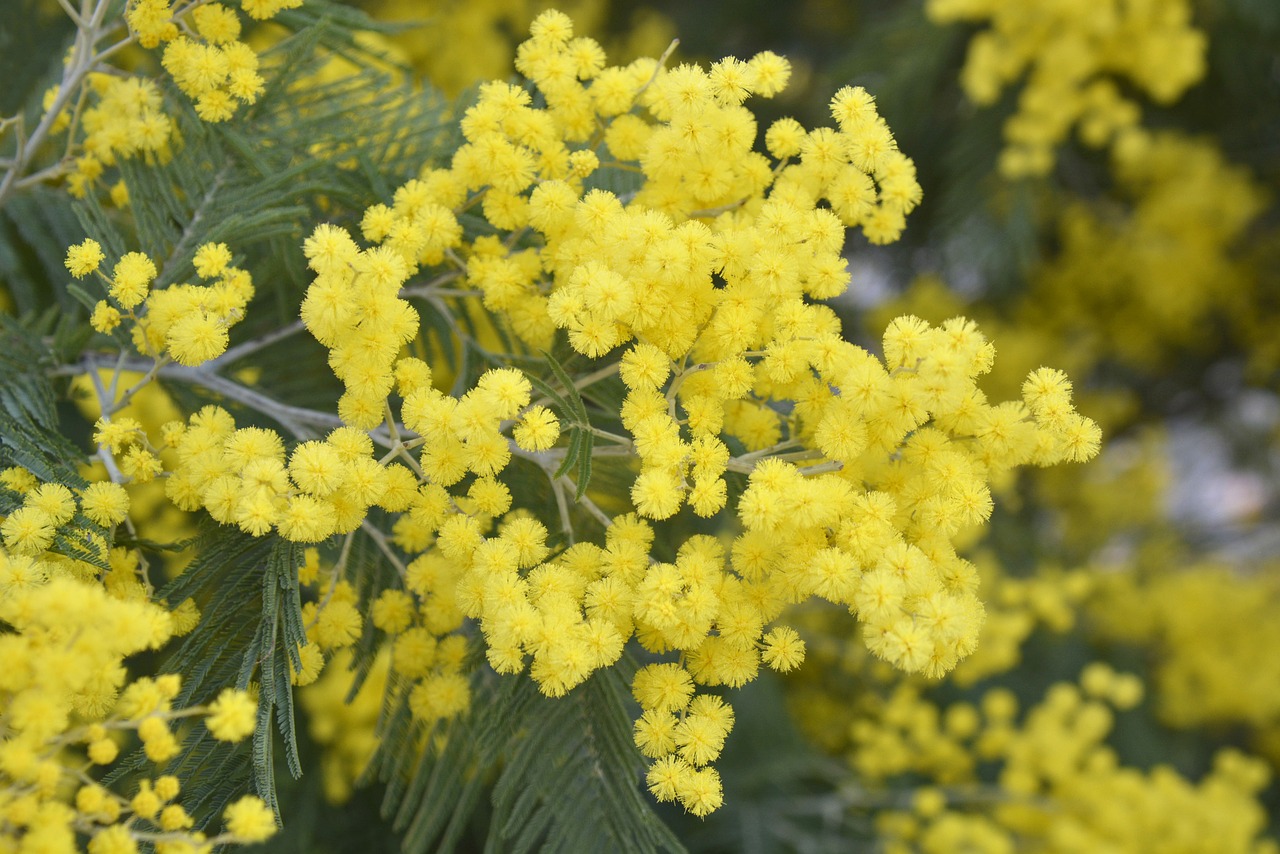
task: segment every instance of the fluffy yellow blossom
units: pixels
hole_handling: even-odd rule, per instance
[[[276,821],[272,812],[259,797],[247,795],[227,806],[223,815],[227,831],[237,842],[248,843],[262,842],[273,836],[277,831]]]
[[[81,506],[85,515],[93,521],[104,526],[114,526],[124,521],[128,514],[130,503],[128,494],[121,485],[109,482],[102,482],[89,485],[81,497]]]
[[[1138,123],[1140,109],[1116,83],[1134,86],[1160,104],[1170,104],[1205,74],[1206,37],[1191,24],[1191,4],[1178,0],[1159,5],[1140,4],[1112,9],[1101,27],[1096,8],[1087,3],[1032,0],[1017,7],[965,0],[928,0],[925,11],[934,22],[970,21],[991,25],[971,38],[960,82],[969,98],[981,105],[994,104],[1004,87],[1025,77],[1016,114],[1005,123],[1004,134],[1008,144],[1001,156],[1000,170],[1009,177],[1047,174],[1055,163],[1055,149],[1074,127],[1089,146],[1105,146]]]
[[[257,719],[257,703],[245,692],[232,689],[225,689],[210,707],[210,712],[205,721],[210,733],[219,740],[236,742],[242,740],[254,731]]]
[[[66,254],[65,267],[77,278],[81,278],[97,270],[104,257],[101,247],[95,240],[87,239],[81,243],[71,247]]]
[[[795,630],[789,627],[780,627],[767,633],[763,638],[765,646],[762,656],[763,661],[772,668],[781,672],[787,672],[799,666],[804,657],[805,645]]]
[[[122,256],[115,266],[110,287],[111,296],[124,308],[133,309],[145,299],[149,286],[158,273],[156,267],[150,258],[139,252],[129,252]]]
[[[537,406],[532,408],[523,415],[513,434],[515,440],[520,447],[532,451],[540,451],[552,447],[560,436],[560,426],[554,414],[545,407]]]

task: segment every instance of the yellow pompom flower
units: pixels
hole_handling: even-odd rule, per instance
[[[122,256],[115,266],[110,289],[111,296],[124,308],[131,309],[142,303],[146,297],[151,284],[157,275],[157,270],[153,261],[141,252],[129,252]]]
[[[774,628],[763,637],[764,648],[761,656],[765,664],[778,672],[788,672],[799,666],[803,661],[805,654],[805,644],[796,631],[789,627],[782,626]]]
[[[681,665],[673,663],[649,664],[638,670],[633,680],[633,694],[643,709],[667,712],[683,710],[693,695],[694,687],[690,675]]]
[[[189,367],[198,366],[216,357],[226,350],[229,338],[225,324],[216,317],[203,311],[195,310],[184,315],[169,328],[167,336],[167,350],[174,360]]]
[[[391,589],[383,592],[374,603],[372,611],[372,620],[375,626],[382,631],[394,634],[402,632],[411,625],[414,614],[414,603],[412,597],[403,591]]]
[[[100,300],[96,305],[90,319],[91,326],[96,331],[104,334],[108,334],[116,329],[121,324],[121,315],[119,311],[105,300]]]
[[[232,257],[230,250],[225,243],[207,243],[202,245],[197,249],[192,262],[198,275],[204,279],[212,279],[222,274],[230,264]]]
[[[316,441],[308,441],[295,448],[290,458],[289,473],[298,488],[314,496],[323,497],[330,495],[342,482],[348,467],[343,461],[340,452],[328,443]]]
[[[210,707],[210,715],[204,720],[210,732],[217,740],[233,742],[241,741],[255,730],[257,716],[257,703],[245,692],[229,688],[223,691]]]
[[[71,246],[68,250],[65,261],[66,268],[77,278],[81,278],[97,270],[104,257],[100,244],[92,239],[87,239],[81,243]]]
[[[253,843],[265,841],[277,832],[277,826],[273,813],[261,799],[252,795],[246,795],[228,806],[223,815],[227,830],[238,842]]]
[[[323,650],[330,650],[349,646],[359,637],[363,623],[360,613],[351,602],[334,598],[316,616],[315,605],[308,605],[303,612],[304,619],[310,620],[314,615],[314,621],[308,630],[308,637],[312,640]]]
[[[101,830],[94,834],[88,845],[89,854],[135,854],[138,850],[137,843],[129,829],[124,825],[112,825]]]
[[[456,717],[470,708],[470,687],[465,677],[455,673],[439,673],[427,677],[410,693],[410,708],[415,718],[428,722]]]
[[[90,761],[96,764],[105,765],[114,762],[118,754],[118,745],[110,739],[104,738],[95,741],[90,744],[87,751]]]
[[[52,543],[56,528],[53,518],[47,513],[35,507],[22,507],[10,514],[0,525],[0,534],[3,538],[5,547],[18,554],[37,555],[46,550]]]
[[[123,486],[110,482],[101,482],[89,485],[81,497],[81,508],[85,515],[98,524],[108,528],[124,521],[128,514],[130,504],[129,497]]]
[[[541,451],[552,447],[560,437],[560,425],[554,414],[547,407],[535,406],[526,412],[513,430],[513,437],[520,448],[529,451]]]

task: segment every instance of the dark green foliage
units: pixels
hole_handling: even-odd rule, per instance
[[[56,407],[57,398],[47,373],[51,366],[49,351],[42,341],[39,324],[24,324],[7,315],[0,314],[0,464],[21,465],[46,482],[60,482],[75,489],[86,485],[73,463],[84,454],[63,436]]]
[[[483,668],[475,680],[471,714],[424,734],[410,720],[404,695],[383,720],[382,742],[368,773],[387,782],[383,811],[397,831],[403,831],[405,852],[456,851],[464,839],[479,844],[469,823],[479,814],[486,852],[562,851],[684,851],[683,847],[656,815],[651,799],[641,793],[643,762],[632,740],[633,705],[627,690],[627,676],[616,667],[599,671],[562,698],[545,698],[526,676],[500,677]]]
[[[277,809],[274,756],[278,729],[288,770],[296,777],[303,773],[296,742],[290,661],[297,662],[297,647],[305,642],[296,573],[304,551],[299,545],[274,537],[255,538],[230,528],[209,525],[190,546],[197,556],[185,571],[159,593],[174,606],[191,597],[201,610],[201,621],[160,667],[160,673],[182,673],[184,683],[176,701],[183,706],[210,703],[223,687],[258,685],[258,724],[249,745],[215,741],[203,724],[195,724],[186,735],[181,753],[168,767],[185,781],[184,803],[193,814],[205,818],[220,813],[227,803],[251,786],[273,809]],[[119,765],[112,777],[147,767],[140,751]]]
[[[72,313],[77,306],[64,285],[72,280],[63,263],[68,246],[83,239],[83,232],[74,212],[72,200],[64,192],[37,186],[25,192],[13,194],[0,209],[0,281],[13,299],[13,311],[20,316],[34,314],[53,307]]]
[[[564,457],[554,476],[558,478],[572,471],[576,472],[576,498],[581,499],[586,493],[592,471],[594,435],[590,418],[581,395],[563,366],[552,354],[544,352],[545,363],[549,365],[558,387],[528,371],[526,375],[535,389],[552,403],[560,419],[568,424],[569,443]]]

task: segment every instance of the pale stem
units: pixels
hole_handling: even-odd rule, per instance
[[[273,344],[300,332],[305,328],[300,320],[252,340],[243,342],[228,349],[215,359],[207,363],[206,367],[221,366],[233,363]]]
[[[338,560],[334,564],[329,573],[329,582],[325,594],[317,604],[315,615],[304,627],[304,631],[316,623],[319,619],[321,613],[333,597],[337,583],[343,573],[348,562],[355,534],[354,530],[345,536]]]
[[[15,155],[8,170],[0,181],[0,208],[11,191],[27,183],[20,180],[29,163],[31,156],[42,146],[60,114],[72,97],[79,97],[79,89],[85,78],[102,57],[92,50],[104,33],[101,28],[110,0],[98,0],[91,12],[87,2],[82,4],[81,11],[72,18],[77,24],[77,31],[72,53],[72,60],[65,68],[55,96],[34,130],[27,137],[22,134],[22,122],[18,122]],[[133,36],[128,36],[124,41],[131,42]]]
[[[633,440],[629,437],[612,433],[589,425],[585,425],[588,430],[595,436],[612,441],[625,448],[630,449],[633,445]]]
[[[110,448],[105,445],[99,445],[96,454],[102,462],[112,483],[124,485],[128,480],[119,467]],[[96,368],[88,371],[98,399],[100,409],[109,420],[107,389],[103,385],[100,374]],[[138,567],[137,574],[149,598],[153,596],[155,591],[148,577],[149,564],[141,550],[135,550],[138,558]],[[136,539],[137,531],[131,519],[127,515],[123,523],[130,536]]]
[[[200,386],[271,417],[300,439],[316,439],[317,433],[304,424],[334,429],[345,425],[337,415],[284,404],[270,397],[203,368],[195,368],[169,363],[157,367],[154,376]],[[98,367],[93,355],[88,355],[77,365],[65,366],[54,371],[54,375],[96,374]],[[154,360],[139,358],[123,359],[120,369],[149,373],[155,365]],[[384,432],[376,430],[368,432],[373,441],[389,449],[395,445]]]
[[[668,409],[670,417],[675,420],[675,413],[676,401],[679,390],[690,375],[712,368],[714,363],[699,363],[683,368],[677,373],[665,395],[668,402]]]
[[[401,289],[400,297],[428,297],[440,293],[442,286],[461,277],[463,273],[456,271],[450,271],[440,275],[429,281],[420,285],[409,286]]]
[[[407,577],[407,568],[394,551],[384,533],[366,519],[361,524],[361,528],[374,542],[383,554],[396,569],[402,581]]]
[[[632,99],[633,103],[655,82],[659,74],[680,43],[679,39],[674,39],[659,58],[651,76],[635,94]]]
[[[774,455],[780,452],[802,447],[801,441],[794,439],[788,439],[770,446],[766,448],[736,456],[730,459],[730,463],[742,463],[756,461],[762,458]]]
[[[609,528],[614,524],[612,518],[599,507],[585,492],[580,498],[575,498],[576,503],[584,509],[600,522],[604,528]],[[578,486],[567,476],[561,476],[560,480],[566,489],[571,489],[576,492]]]
[[[814,450],[804,450],[791,453],[782,453],[769,455],[768,458],[782,461],[795,463],[824,458],[822,452]],[[727,470],[746,474],[750,474],[761,460],[760,456],[749,460],[745,454],[744,456],[731,458],[726,465]],[[821,465],[798,469],[801,474],[813,474],[840,469],[839,463],[835,469],[821,467],[828,464],[825,463]]]
[[[143,378],[126,390],[119,398],[113,402],[105,413],[109,415],[117,412],[126,407],[133,397],[154,380],[158,372],[169,361],[165,356],[154,362]],[[111,393],[114,395],[118,377],[120,376],[121,370],[119,364],[113,375]]]
[[[802,476],[810,476],[827,473],[837,472],[843,470],[844,464],[839,461],[829,461],[815,465],[799,468],[798,471]]]

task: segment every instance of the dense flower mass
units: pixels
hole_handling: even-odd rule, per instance
[[[798,637],[784,626],[765,632],[788,605],[819,595],[859,615],[870,648],[902,669],[941,675],[974,648],[983,617],[972,567],[951,548],[948,537],[990,515],[989,479],[1020,465],[1087,459],[1098,450],[1098,428],[1074,412],[1066,378],[1046,369],[1029,378],[1025,403],[991,406],[973,384],[994,358],[992,347],[971,323],[960,318],[936,328],[904,316],[885,335],[886,363],[842,339],[834,313],[805,300],[838,295],[848,283],[841,251],[845,226],[859,226],[876,243],[894,239],[921,195],[913,171],[864,89],[843,89],[831,103],[840,130],[806,131],[790,119],[777,121],[766,135],[773,160],[752,152],[755,121],[741,102],[784,85],[789,66],[774,54],[669,70],[650,60],[609,68],[597,43],[573,36],[569,19],[551,12],[537,18],[516,62],[546,99],[537,109],[522,88],[491,82],[461,120],[465,141],[447,169],[431,169],[364,213],[360,228],[368,249],[337,225],[317,227],[303,248],[315,277],[302,304],[302,317],[346,389],[337,407],[345,426],[325,440],[300,443],[285,463],[283,442],[209,410],[185,427],[177,452],[201,468],[180,467],[169,480],[172,498],[248,530],[312,543],[359,528],[372,504],[397,514],[396,544],[421,556],[407,565],[406,588],[436,612],[419,629],[409,599],[380,598],[375,616],[398,638],[393,668],[421,680],[411,700],[415,714],[428,721],[465,711],[467,687],[452,670],[434,671],[417,647],[474,618],[485,635],[489,664],[501,674],[528,670],[543,692],[558,697],[618,658],[632,636],[656,655],[678,652],[698,685],[737,687],[755,677],[762,659],[779,670],[794,669],[804,654]],[[552,466],[559,424],[594,432],[591,425],[533,403],[531,382],[514,369],[492,369],[459,398],[437,390],[430,366],[400,349],[421,333],[412,300],[440,286],[411,282],[432,267],[435,283],[463,277],[516,338],[542,348],[563,328],[574,351],[612,365],[628,390],[618,415],[629,436],[604,436],[640,461],[629,495],[636,514],[607,516],[604,544],[580,543],[548,561],[547,528],[512,503],[518,485],[503,478],[513,457]],[[656,761],[650,787],[701,815],[719,806],[719,781],[710,767],[732,722],[690,731],[684,703],[651,708],[643,702],[636,743]],[[689,538],[673,563],[653,557],[654,522],[671,519],[685,506],[698,517],[735,513],[740,532],[729,551],[710,537]],[[630,159],[644,179],[630,199],[583,184],[597,171],[622,169]],[[465,236],[458,216],[476,205],[507,239]],[[725,476],[747,474],[747,489],[731,508]],[[380,462],[369,439],[354,429],[385,432]],[[325,596],[327,619],[343,599]]]
[[[373,507],[397,515],[395,543],[408,554],[404,592],[389,590],[378,600],[374,620],[396,639],[393,668],[414,680],[410,708],[425,722],[465,712],[470,691],[449,648],[465,618],[477,620],[494,670],[529,673],[546,695],[561,696],[598,669],[615,665],[631,637],[655,655],[678,653],[688,684],[737,687],[756,677],[761,663],[786,672],[803,660],[803,641],[779,620],[787,606],[818,596],[857,614],[870,649],[904,671],[942,675],[974,649],[983,620],[973,567],[955,554],[949,537],[986,519],[993,505],[987,482],[1018,466],[1087,459],[1098,450],[1098,428],[1074,412],[1066,377],[1045,368],[1028,379],[1024,402],[991,406],[973,382],[992,365],[993,349],[973,324],[959,317],[936,328],[908,315],[894,322],[884,336],[885,361],[842,339],[835,313],[808,300],[836,296],[847,286],[844,228],[858,226],[873,243],[895,240],[921,195],[913,170],[865,90],[846,87],[830,103],[838,128],[807,131],[792,120],[777,120],[765,135],[771,158],[754,152],[755,119],[742,102],[783,88],[790,66],[778,55],[669,69],[651,59],[609,68],[602,50],[557,12],[537,18],[516,62],[546,101],[536,108],[523,88],[490,82],[461,120],[465,140],[447,168],[430,170],[363,214],[364,249],[340,226],[321,225],[303,245],[314,278],[300,312],[346,390],[338,402],[339,429],[291,448],[273,431],[237,425],[227,410],[212,406],[162,430],[177,463],[166,473],[165,494],[182,510],[206,509],[218,522],[310,544],[357,532]],[[421,334],[413,300],[440,286],[411,281],[433,267],[436,282],[464,279],[503,326],[530,347],[547,347],[561,329],[574,350],[620,374],[626,394],[617,416],[627,436],[601,432],[574,410],[556,412],[533,400],[530,378],[508,367],[490,370],[458,398],[437,390],[429,364],[401,350]],[[214,285],[148,291],[158,269],[146,255],[130,252],[117,261],[97,323],[104,333],[127,316],[137,351],[196,366],[219,355],[252,290],[225,246],[209,244],[195,254],[196,271]],[[608,534],[602,544],[581,542],[552,559],[547,528],[516,502],[520,485],[504,476],[513,458],[555,467],[562,424],[604,438],[640,463],[629,491],[635,514],[599,514]],[[636,743],[654,760],[650,788],[701,816],[720,805],[720,780],[711,766],[733,721],[715,694],[643,704]],[[303,610],[321,651],[349,646],[363,622],[341,582]],[[721,519],[736,536],[729,547],[705,535],[688,538],[670,563],[653,556],[654,526],[685,509],[696,516]],[[97,441],[124,460],[160,459],[148,436],[126,420],[101,419]],[[644,177],[630,198],[586,185],[594,174],[628,167]],[[478,204],[491,225],[512,238],[466,237],[458,216]],[[239,732],[249,721],[220,699],[210,726],[217,737]],[[72,272],[96,270],[93,243],[67,254]],[[157,473],[156,463],[131,462],[127,475],[141,482]],[[746,475],[746,491],[731,505],[726,478]]]
[[[1018,97],[1018,111],[1004,126],[1006,145],[999,167],[1008,176],[1044,175],[1055,163],[1055,149],[1074,128],[1089,146],[1104,147],[1140,124],[1140,106],[1124,92],[1124,85],[1135,87],[1162,105],[1172,103],[1205,74],[1205,35],[1191,24],[1191,4],[1185,0],[1148,3],[1094,3],[1087,0],[1033,0],[1015,5],[992,0],[928,0],[925,10],[935,22],[973,21],[990,25],[971,40],[960,81],[967,95],[979,105],[993,105],[1005,87],[1025,76],[1026,82]]]
[[[409,851],[485,842],[493,850],[661,850],[673,828],[757,826],[806,851],[815,813],[825,840],[907,854],[1173,850],[1266,854],[1266,789],[1280,748],[1280,699],[1267,655],[1277,592],[1270,563],[1245,583],[1217,560],[1173,574],[1185,545],[1162,525],[1162,433],[1134,428],[1167,388],[1149,372],[1185,368],[1188,338],[1248,340],[1250,377],[1275,369],[1257,260],[1237,251],[1268,220],[1262,184],[1208,141],[1142,127],[1141,97],[1168,105],[1206,74],[1205,39],[1185,1],[1090,4],[1073,0],[927,0],[933,23],[974,22],[960,85],[982,107],[1022,80],[996,173],[1041,179],[1052,251],[1013,264],[1027,280],[951,292],[938,275],[884,300],[858,279],[863,254],[892,274],[950,255],[900,243],[925,196],[915,167],[864,82],[822,97],[823,127],[779,115],[791,77],[825,79],[771,51],[696,64],[639,24],[631,38],[596,39],[602,0],[583,0],[572,16],[536,3],[430,1],[432,38],[358,31],[364,12],[300,0],[104,0],[65,10],[77,34],[35,125],[1,119],[0,204],[53,183],[48,238],[14,252],[9,228],[0,229],[0,297],[21,309],[0,330],[0,851],[194,854],[286,836],[288,846],[315,844],[344,813],[322,810],[300,836],[289,810],[309,796],[340,805],[369,782],[385,783],[381,813]],[[1128,731],[1222,727],[1166,766],[1121,747]],[[1071,130],[1104,153],[1079,167],[1091,192],[1072,201],[1047,183]],[[422,70],[463,99],[452,108],[411,75]],[[25,278],[52,269],[57,310]],[[759,764],[767,781],[721,779],[722,770]],[[1135,377],[1152,383],[1132,394],[1099,393]],[[1125,666],[1092,660],[1121,642]]]
[[[257,704],[244,692],[228,689],[209,707],[173,708],[182,683],[178,674],[130,679],[123,660],[137,652],[162,646],[180,627],[181,617],[147,601],[134,572],[138,559],[117,549],[110,554],[112,571],[99,582],[96,567],[45,550],[50,540],[32,541],[24,524],[11,524],[21,510],[6,518],[5,547],[0,549],[0,622],[7,628],[0,644],[8,666],[0,686],[0,703],[6,711],[4,728],[0,735],[0,801],[6,809],[0,823],[0,838],[20,850],[75,851],[75,838],[88,836],[90,852],[136,851],[140,842],[162,833],[174,844],[193,850],[207,841],[177,798],[180,782],[172,776],[143,777],[132,799],[104,787],[85,774],[85,769],[115,764],[125,737],[132,733],[141,743],[145,759],[161,768],[181,750],[173,729],[191,714],[207,714],[207,725],[218,739],[241,742],[253,730]],[[72,495],[58,484],[27,484],[23,508],[44,515],[43,524],[52,531],[69,523],[77,503]],[[273,819],[268,830],[254,828],[252,840],[232,827],[235,838],[254,842],[275,832]],[[10,469],[5,485],[10,491],[27,478]]]

